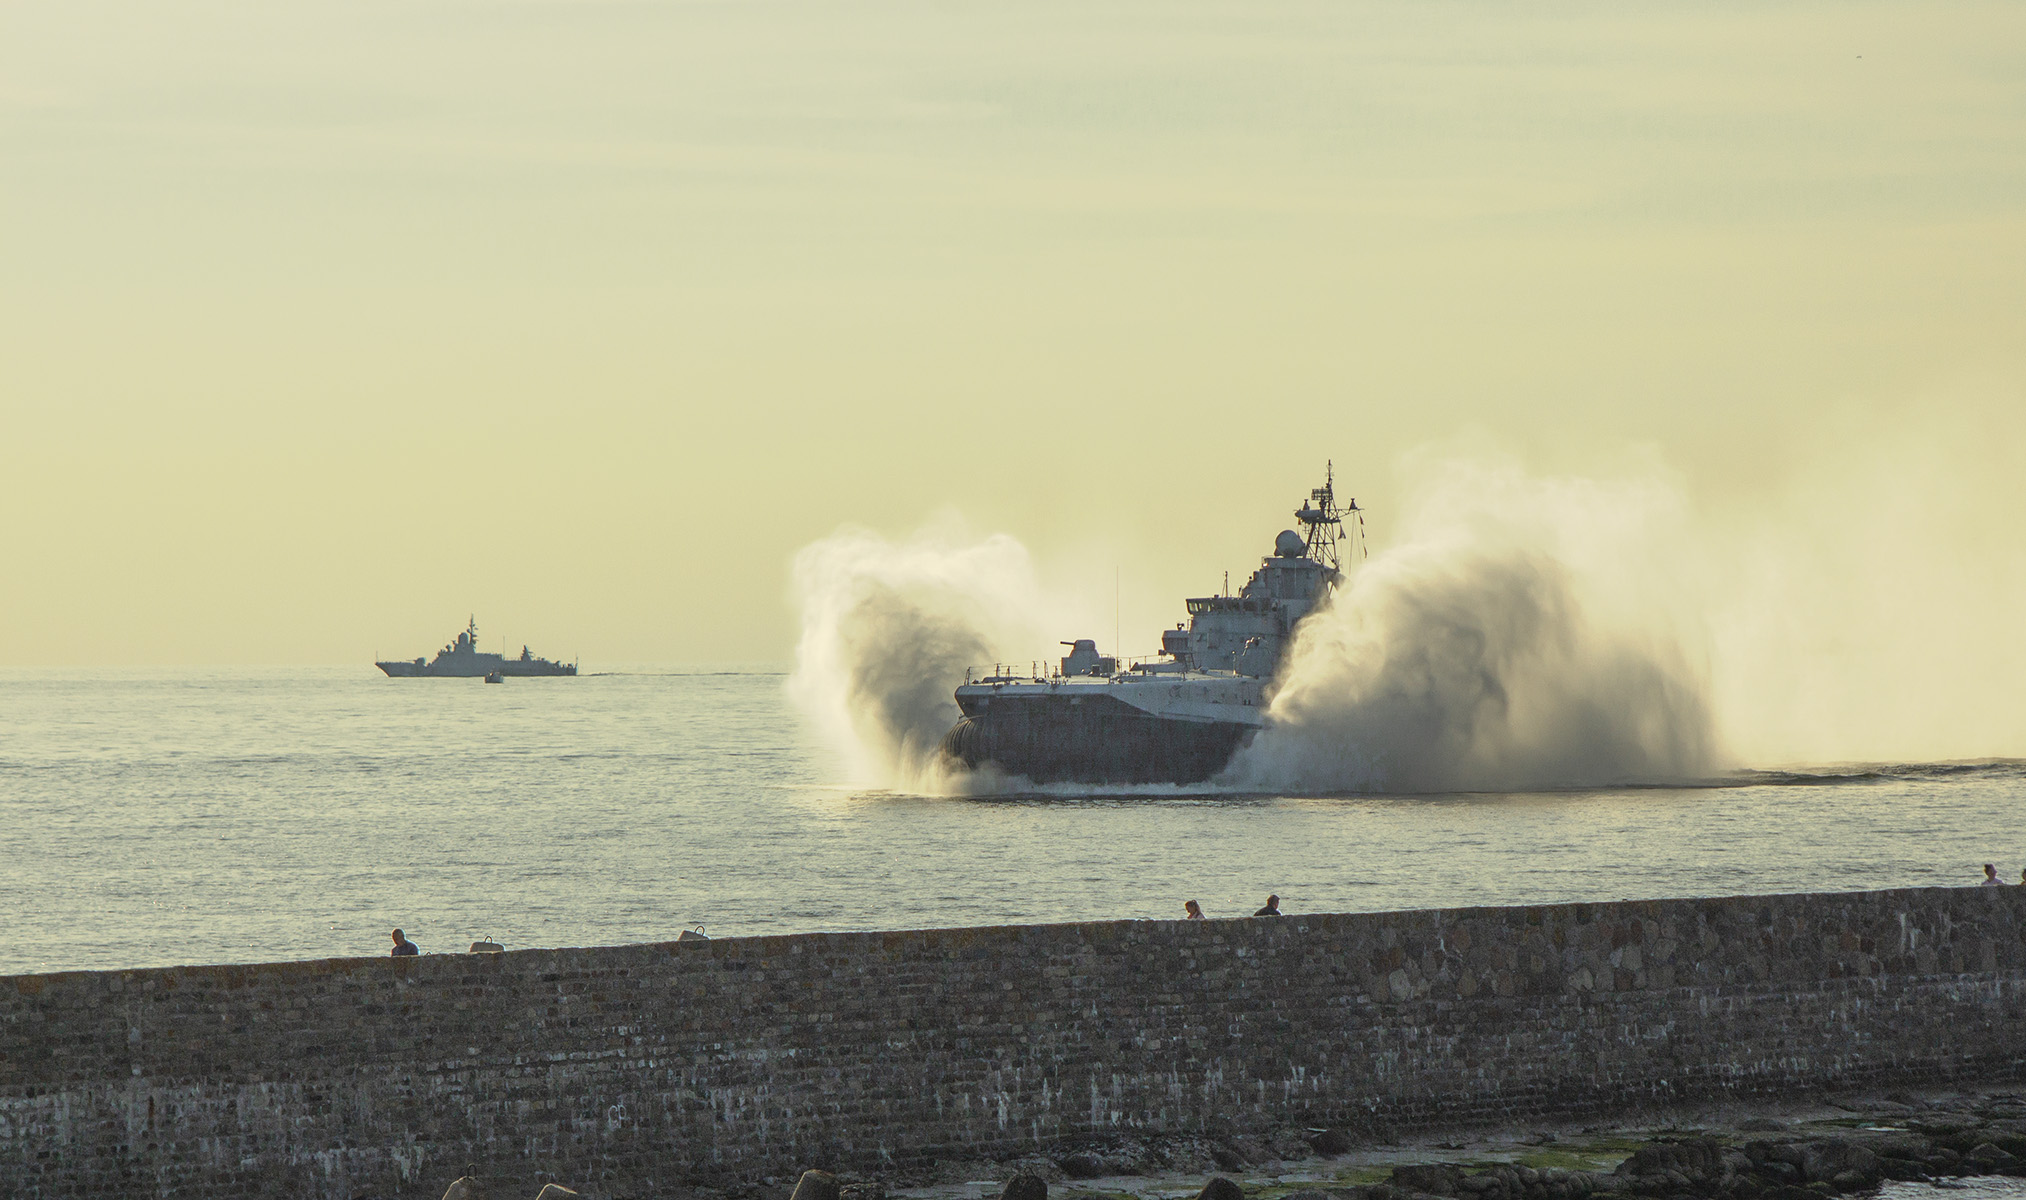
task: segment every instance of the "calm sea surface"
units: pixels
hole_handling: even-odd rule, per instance
[[[0,671],[0,973],[386,953],[389,929],[399,924],[427,952],[459,950],[485,934],[513,948],[659,941],[700,922],[712,935],[1173,916],[1193,897],[1214,917],[1250,913],[1270,890],[1293,912],[1973,883],[1987,860],[2017,881],[2025,854],[2026,763],[1894,767],[1738,776],[1704,788],[1416,797],[1049,798],[974,800],[893,795],[853,786],[795,718],[777,674],[636,673],[553,680],[386,680],[367,668],[302,670]]]
[[[2026,1195],[2026,1179],[2003,1177],[1972,1177],[1944,1181],[1940,1183],[1886,1182],[1878,1194],[1881,1200],[2018,1200]]]

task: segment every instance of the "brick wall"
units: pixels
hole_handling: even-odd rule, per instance
[[[553,1177],[597,1195],[646,1196],[680,1183],[1021,1152],[1108,1130],[1255,1132],[1295,1123],[1367,1130],[1567,1116],[1687,1099],[1852,1085],[2019,1078],[2026,1063],[2026,888],[1924,890],[1185,922],[1163,921],[771,937],[613,947],[0,977],[0,1174],[10,1196],[246,1195],[430,1197],[468,1166],[520,1182]]]

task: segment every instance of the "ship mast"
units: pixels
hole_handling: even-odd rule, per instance
[[[1312,489],[1309,501],[1294,513],[1304,527],[1307,557],[1329,569],[1332,586],[1341,572],[1338,543],[1345,539],[1344,522],[1347,514],[1355,514],[1362,534],[1362,511],[1352,497],[1341,507],[1334,498],[1333,459],[1326,466],[1326,483],[1321,487]]]

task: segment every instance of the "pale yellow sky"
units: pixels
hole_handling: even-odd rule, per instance
[[[1714,526],[1781,505],[1821,519],[1799,496],[1868,496],[1825,452],[1943,429],[1924,469],[1964,488],[1959,526],[1923,532],[2013,562],[2026,361],[2026,7],[2011,4],[1627,5],[1305,4],[201,3],[170,6],[5,0],[0,29],[0,664],[341,663],[433,650],[474,610],[486,635],[599,662],[786,662],[795,637],[785,593],[792,551],[849,520],[900,534],[944,510],[1023,539],[1057,583],[1109,593],[1114,566],[1127,581],[1125,623],[1159,626],[1228,568],[1241,577],[1329,456],[1383,525],[1402,456],[1431,442],[1483,438],[1549,471],[1609,470],[1634,457],[1673,473]],[[1852,456],[1890,484],[1892,455]]]

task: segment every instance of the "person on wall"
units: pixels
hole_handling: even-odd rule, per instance
[[[1279,897],[1275,894],[1270,894],[1265,905],[1254,913],[1254,917],[1278,917],[1282,916],[1279,906]]]
[[[401,929],[395,928],[391,935],[393,944],[391,952],[391,956],[411,956],[419,954],[419,949],[414,943],[408,940]]]

